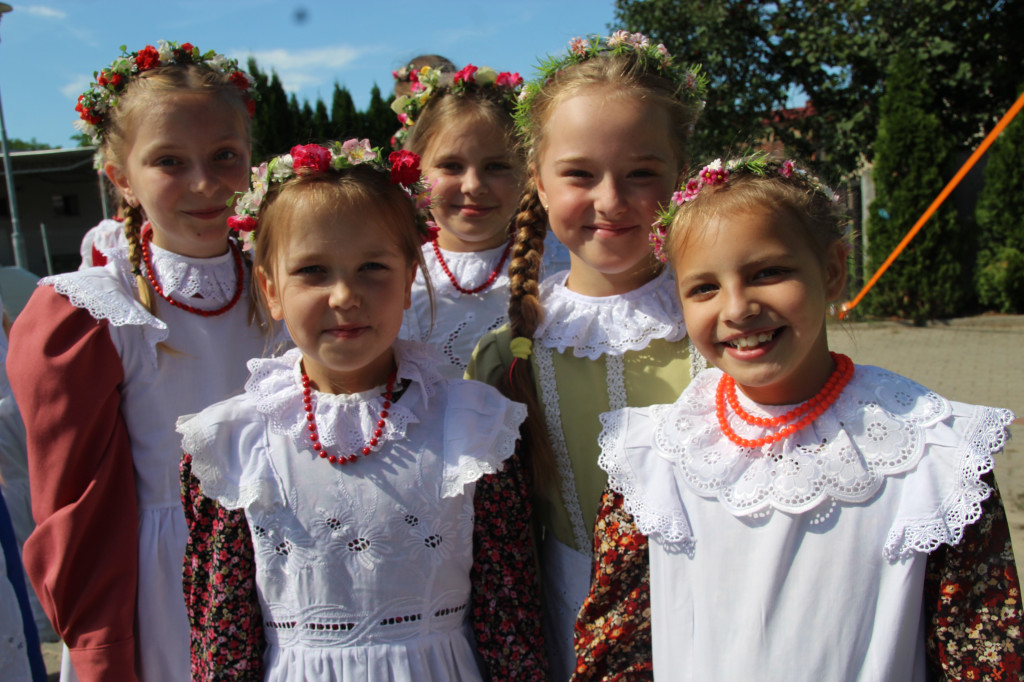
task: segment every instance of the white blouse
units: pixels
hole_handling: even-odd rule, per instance
[[[395,343],[399,384],[407,387],[389,410],[381,449],[341,467],[318,457],[308,440],[300,379],[300,352],[293,350],[276,359],[252,361],[246,392],[179,423],[184,449],[193,455],[193,469],[205,493],[228,508],[243,508],[251,528],[256,557],[257,585],[268,647],[265,657],[267,680],[480,680],[467,618],[470,590],[475,482],[484,474],[495,472],[512,452],[527,410],[483,383],[440,378],[436,352],[427,346],[400,341]],[[322,444],[331,453],[349,453],[363,447],[380,416],[383,387],[354,395],[314,394],[314,413]]]
[[[715,389],[722,374],[715,368],[699,374],[675,403],[603,414],[600,464],[609,474],[610,485],[622,495],[641,532],[650,536],[651,596],[655,675],[671,671],[671,679],[925,680],[925,649],[922,597],[926,555],[941,544],[958,544],[967,525],[976,522],[990,490],[980,477],[993,468],[992,454],[1002,448],[1013,416],[1009,411],[950,402],[906,378],[875,367],[857,366],[854,376],[835,404],[806,428],[781,441],[758,449],[738,448],[721,433],[715,414]],[[755,416],[780,416],[793,406],[759,406],[739,394],[740,403]],[[746,439],[763,435],[760,429],[732,419],[730,424]]]

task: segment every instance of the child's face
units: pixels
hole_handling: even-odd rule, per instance
[[[190,257],[211,257],[224,253],[227,247],[227,219],[231,212],[226,203],[234,194],[248,188],[250,153],[246,122],[237,109],[216,96],[204,94],[161,94],[153,97],[145,112],[140,114],[127,142],[129,149],[120,167],[108,162],[104,170],[130,203],[140,203],[153,227],[153,243],[164,249]]]
[[[303,352],[305,371],[320,391],[335,393],[359,392],[384,383],[392,367],[392,345],[400,330],[404,310],[408,308],[416,265],[407,261],[383,213],[363,210],[310,210],[302,199],[290,212],[290,220],[279,242],[272,272],[261,270],[256,274],[274,320],[283,320],[296,346]]]
[[[669,116],[661,105],[621,96],[610,96],[606,89],[588,89],[555,105],[543,130],[546,142],[534,171],[542,203],[547,207],[551,229],[572,254],[568,287],[583,294],[601,296],[629,291],[652,279],[654,262],[648,236],[659,205],[670,199],[680,166],[672,143]]]
[[[428,180],[434,184],[432,216],[442,229],[437,239],[440,247],[454,251],[478,251],[496,247],[508,240],[507,225],[516,208],[522,186],[521,171],[508,147],[504,131],[491,123],[469,119],[452,121],[433,138],[424,155],[424,172]]]
[[[687,329],[693,344],[710,362],[735,379],[738,387],[750,398],[763,404],[786,404],[802,402],[815,394],[824,384],[832,370],[825,328],[827,303],[839,297],[845,280],[845,251],[838,242],[828,249],[824,261],[811,247],[802,227],[789,212],[764,213],[748,211],[713,217],[706,227],[690,227],[694,231],[671,259]]]

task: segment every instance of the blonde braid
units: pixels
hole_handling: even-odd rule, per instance
[[[145,220],[142,210],[137,206],[131,204],[122,197],[121,208],[121,213],[124,217],[124,231],[128,246],[129,257],[136,283],[139,301],[152,315],[157,316],[155,298],[142,269],[141,230]]]

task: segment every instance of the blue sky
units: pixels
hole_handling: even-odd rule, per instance
[[[203,50],[213,49],[243,61],[254,55],[262,71],[276,70],[287,90],[295,92],[300,100],[322,98],[329,104],[335,80],[349,89],[359,108],[365,108],[374,81],[386,92],[392,87],[391,71],[421,53],[440,53],[461,66],[468,62],[521,73],[528,79],[539,57],[563,51],[569,39],[581,34],[606,33],[614,18],[613,0],[509,0],[505,2],[442,0],[419,2],[376,0],[160,0],[49,0],[27,3],[9,0],[14,9],[0,20],[0,92],[8,137],[42,142],[55,146],[71,145],[76,97],[88,87],[93,73],[116,58],[121,44],[133,51],[162,39],[191,42]]]

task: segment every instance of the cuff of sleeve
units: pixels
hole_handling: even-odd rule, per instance
[[[111,680],[117,680],[121,682],[137,682],[138,678],[135,669],[135,645],[133,638],[107,645],[89,648],[78,648],[70,649],[70,658],[79,682]]]

